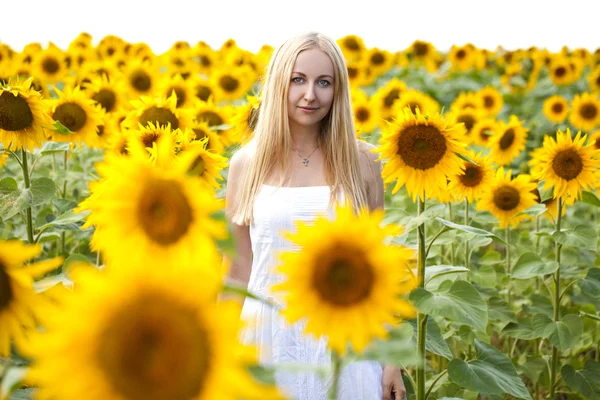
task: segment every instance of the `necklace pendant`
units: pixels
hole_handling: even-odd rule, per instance
[[[309,160],[307,159],[303,159],[303,161],[302,161],[305,167],[307,167],[309,162]]]

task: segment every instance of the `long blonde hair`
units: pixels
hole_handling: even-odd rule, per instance
[[[250,154],[241,183],[241,188],[233,216],[233,222],[237,224],[249,225],[252,220],[255,199],[261,187],[276,167],[284,172],[280,177],[280,187],[291,174],[289,159],[292,145],[289,125],[287,103],[288,91],[294,65],[299,52],[310,49],[318,49],[329,55],[334,67],[334,99],[330,112],[322,121],[322,127],[318,140],[318,144],[324,153],[325,177],[328,185],[332,187],[331,201],[340,200],[343,192],[345,199],[350,201],[357,210],[367,206],[367,192],[361,169],[350,98],[348,73],[343,55],[338,45],[330,38],[318,33],[309,33],[289,39],[276,50],[270,60],[261,96],[260,106],[253,137],[248,143]]]

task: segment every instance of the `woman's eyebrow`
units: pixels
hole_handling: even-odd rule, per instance
[[[335,79],[333,77],[327,74],[323,74],[323,75],[318,76],[318,78],[327,77],[331,79]],[[296,71],[294,71],[292,72],[302,76],[306,77],[306,75],[304,73]]]

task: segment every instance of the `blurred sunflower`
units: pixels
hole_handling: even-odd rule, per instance
[[[372,71],[363,61],[356,60],[354,61],[349,61],[346,65],[350,84],[352,88],[358,88],[362,86],[367,86],[373,82],[375,76]]]
[[[206,148],[212,152],[218,154],[224,154],[225,148],[218,133],[210,128],[206,122],[201,122],[199,123],[195,123],[191,130],[187,129],[182,132],[181,139],[179,146],[182,151],[185,151],[188,145],[198,141],[207,139]]]
[[[432,97],[422,92],[412,89],[410,89],[403,92],[398,100],[393,107],[394,115],[401,113],[408,106],[412,112],[415,113],[416,109],[419,109],[423,115],[435,114],[439,113],[440,107],[439,103]]]
[[[568,103],[562,96],[558,95],[553,95],[545,100],[543,104],[543,112],[548,120],[554,123],[561,123],[565,121],[569,112],[569,107]]]
[[[170,152],[174,154],[178,151],[177,145],[180,140],[180,129],[172,130],[170,124],[164,125],[155,125],[150,122],[147,125],[138,127],[138,129],[130,129],[124,134],[127,136],[129,153],[136,153],[140,155],[140,158],[150,156],[151,161],[156,162],[156,149],[157,143],[161,138],[166,137],[165,144],[171,149]]]
[[[212,218],[212,214],[222,209],[221,201],[207,192],[199,178],[186,175],[187,171],[178,169],[171,163],[164,163],[159,156],[154,166],[147,156],[132,152],[128,157],[111,157],[96,166],[101,179],[90,185],[90,196],[80,203],[78,211],[91,210],[84,227],[96,226],[90,246],[96,251],[101,251],[108,261],[119,260],[135,262],[151,259],[158,263],[179,260],[183,263],[193,263],[216,254],[215,239],[223,239],[226,234],[225,225]]]
[[[372,70],[373,74],[377,76],[383,74],[389,70],[393,65],[394,60],[392,54],[388,51],[377,48],[371,48],[366,51],[364,55],[364,59],[367,64]]]
[[[595,148],[595,143],[585,144],[587,137],[578,132],[575,138],[571,138],[570,131],[567,127],[566,134],[559,130],[556,135],[556,139],[545,135],[542,148],[532,153],[532,157],[529,163],[531,167],[531,173],[534,178],[545,181],[544,190],[554,187],[553,197],[566,199],[572,197],[576,199],[580,198],[582,189],[589,189],[596,185],[600,176],[600,150]]]
[[[491,86],[487,86],[483,88],[476,92],[476,94],[481,100],[482,109],[485,111],[488,116],[496,116],[501,110],[504,104],[503,100],[503,96],[498,89]]]
[[[199,72],[207,76],[211,75],[213,70],[217,64],[217,55],[215,51],[208,46],[195,46],[193,49],[193,55],[198,64]]]
[[[478,145],[488,147],[490,144],[489,138],[497,134],[499,128],[498,123],[495,118],[484,118],[477,121],[473,127],[470,136],[473,142]]]
[[[576,128],[585,131],[591,131],[600,124],[600,101],[597,94],[593,94],[585,92],[580,94],[576,94],[571,104],[571,109],[569,118],[569,122]]]
[[[451,68],[453,71],[464,72],[468,71],[473,67],[474,55],[474,51],[472,47],[468,45],[461,46],[453,45],[448,55],[448,59],[451,64]]]
[[[140,100],[133,100],[129,103],[134,107],[129,111],[125,120],[122,125],[126,129],[136,129],[140,126],[147,126],[150,122],[157,126],[165,126],[169,124],[173,130],[180,129],[191,128],[193,124],[193,111],[190,109],[185,109],[177,108],[177,96],[173,94],[167,98],[161,96],[153,97],[147,97],[143,96]]]
[[[366,50],[366,47],[362,38],[356,35],[347,35],[337,40],[337,43],[340,47],[345,57],[348,61],[361,59],[363,54]]]
[[[438,114],[430,114],[426,117],[418,110],[413,114],[407,106],[399,115],[397,119],[383,128],[381,140],[382,144],[378,152],[381,153],[380,159],[387,159],[382,172],[385,183],[397,181],[392,193],[395,194],[401,187],[405,185],[414,202],[417,196],[421,199],[434,198],[447,187],[447,175],[459,175],[463,169],[464,163],[457,155],[463,153],[464,145],[460,142],[460,138],[464,133],[464,126],[455,122],[450,115],[447,120]]]
[[[511,169],[506,172],[502,166],[496,171],[496,176],[493,182],[484,193],[477,203],[477,210],[486,210],[493,214],[499,221],[500,228],[516,227],[522,221],[530,217],[518,214],[532,206],[536,203],[535,196],[532,191],[537,187],[527,175],[520,175],[511,180]]]
[[[600,149],[600,129],[593,131],[589,136],[589,143],[593,145],[595,149]]]
[[[560,56],[554,56],[549,66],[549,75],[553,83],[558,86],[564,86],[569,85],[574,82],[574,78],[573,71],[568,59],[564,57]]]
[[[525,149],[525,143],[529,129],[524,127],[522,123],[515,115],[511,115],[508,123],[501,121],[498,122],[498,134],[494,135],[490,137],[490,156],[493,162],[500,166],[503,166],[509,164],[519,155],[521,151]]]
[[[233,127],[231,132],[232,140],[236,143],[242,144],[247,142],[247,141],[252,135],[257,122],[260,103],[260,99],[256,96],[246,96],[247,103],[234,108],[231,117],[231,123]]]
[[[595,92],[600,92],[600,66],[597,66],[595,69],[588,74],[588,86],[590,91]]]
[[[385,237],[399,233],[399,229],[392,227],[380,228],[383,212],[368,214],[365,210],[356,217],[352,207],[336,207],[336,221],[331,221],[325,217],[318,218],[312,226],[299,221],[296,232],[287,234],[287,238],[303,251],[287,252],[280,255],[281,263],[279,270],[287,280],[272,287],[274,292],[280,292],[286,306],[281,312],[291,323],[307,318],[305,332],[327,337],[329,347],[342,355],[346,353],[349,343],[356,352],[361,352],[372,339],[387,337],[386,324],[396,324],[399,317],[411,317],[415,315],[414,307],[401,297],[406,295],[417,285],[407,264],[414,256],[414,251],[404,247],[385,244]]]
[[[217,131],[221,141],[225,146],[229,146],[235,142],[235,138],[231,137],[230,128],[229,130],[231,115],[234,109],[231,107],[217,107],[214,102],[210,100],[206,102],[200,101],[194,109],[196,116],[196,122],[200,123],[202,122],[206,122],[210,128]]]
[[[380,123],[379,109],[376,105],[376,99],[358,96],[353,100],[352,104],[355,126],[358,132],[367,134],[372,132]]]
[[[126,41],[119,37],[115,35],[106,35],[101,39],[96,48],[97,51],[100,57],[104,59],[109,58],[115,58],[125,54],[125,50],[127,45]]]
[[[59,98],[46,101],[49,112],[51,118],[59,122],[69,130],[67,132],[57,129],[50,131],[52,141],[63,142],[69,142],[79,144],[82,142],[87,143],[94,144],[96,139],[98,126],[103,125],[104,110],[93,100],[89,98],[77,87],[73,89],[66,86],[64,92],[54,88]]]
[[[476,163],[465,162],[465,169],[460,174],[448,176],[448,191],[458,200],[466,199],[471,203],[479,199],[490,186],[494,179],[494,170],[487,158],[480,153],[476,154],[471,150],[466,156]]]
[[[155,90],[158,82],[158,71],[149,62],[145,62],[139,59],[133,59],[124,66],[124,76],[128,92],[129,99],[137,99],[142,96],[152,96]]]
[[[174,92],[177,99],[176,104],[176,108],[191,108],[196,100],[196,95],[191,83],[187,80],[184,80],[181,75],[178,74],[173,77],[163,77],[159,83],[158,95],[168,99]]]
[[[208,138],[192,142],[185,146],[185,150],[181,151],[178,155],[175,162],[180,165],[180,169],[187,171],[188,175],[199,177],[211,190],[220,190],[220,185],[216,180],[223,180],[220,174],[223,169],[228,165],[227,158],[224,157],[209,150],[207,147]]]
[[[88,96],[104,109],[106,113],[111,113],[128,107],[125,97],[125,87],[123,82],[114,78],[111,80],[105,75],[99,77],[93,78],[89,84],[85,85],[85,91]]]
[[[423,62],[427,61],[426,60],[435,56],[435,47],[430,42],[418,40],[415,40],[407,50],[413,59],[413,61],[416,60]]]
[[[214,88],[211,82],[207,79],[199,77],[195,77],[190,80],[190,85],[192,86],[195,97],[202,101],[206,102],[211,100],[214,101],[219,101],[218,95],[218,91]]]
[[[43,295],[36,293],[33,287],[34,279],[40,277],[46,273],[59,267],[62,263],[62,258],[55,258],[34,263],[25,264],[42,253],[42,247],[38,245],[29,245],[16,240],[0,241],[0,357],[10,357],[11,341],[14,341],[20,350],[26,350],[25,343],[31,333],[37,329],[36,309],[45,303]]]
[[[52,43],[50,43],[47,49],[33,55],[31,66],[32,75],[37,77],[45,84],[51,84],[60,81],[67,73],[67,67],[65,61],[65,55],[62,50]]]
[[[463,123],[465,127],[465,136],[461,139],[466,143],[464,144],[469,144],[473,142],[472,130],[476,123],[482,118],[483,113],[482,109],[466,108],[457,111],[453,114],[455,118],[458,123]]]
[[[33,79],[30,78],[24,81],[19,79],[6,85],[0,85],[0,140],[4,145],[4,149],[14,150],[27,149],[32,152],[35,147],[40,147],[47,138],[43,128],[50,128],[52,121],[46,111],[43,103],[41,94],[32,88]]]
[[[224,65],[219,68],[214,70],[210,77],[212,86],[217,92],[217,98],[229,101],[239,100],[244,94],[250,90],[254,83],[253,74],[249,71],[248,67],[229,67]]]
[[[484,108],[483,97],[474,92],[468,91],[470,92],[461,92],[453,101],[450,106],[451,111],[456,111],[470,108],[473,109],[480,109]]]
[[[46,330],[38,335],[29,352],[34,361],[27,379],[38,387],[41,398],[69,400],[182,399],[198,400],[271,399],[280,397],[274,388],[260,384],[251,377],[248,367],[257,364],[256,349],[239,344],[238,337],[241,326],[239,318],[239,306],[231,301],[214,304],[219,286],[213,277],[206,279],[207,271],[220,269],[220,264],[214,260],[201,257],[185,262],[159,263],[150,258],[145,262],[124,261],[110,264],[108,270],[80,269],[76,276],[76,291],[63,293],[57,300],[57,308],[46,316]],[[68,373],[72,380],[68,385],[60,382],[60,377]]]
[[[407,85],[403,82],[394,77],[383,86],[377,90],[373,96],[374,102],[379,108],[379,112],[382,118],[388,120],[394,116],[394,105],[401,96],[407,89]]]

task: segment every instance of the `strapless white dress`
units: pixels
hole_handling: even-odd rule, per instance
[[[330,355],[327,349],[325,337],[318,339],[304,334],[305,320],[292,325],[285,321],[276,308],[272,307],[247,297],[242,310],[242,318],[247,325],[242,332],[241,339],[243,343],[257,345],[261,364],[266,366],[281,365],[276,374],[277,387],[290,399],[305,400],[326,400],[332,380],[331,373],[324,379],[317,373],[296,368],[293,372],[290,365],[321,366],[330,366]],[[249,291],[281,305],[270,291],[270,286],[277,282],[281,282],[284,278],[274,270],[278,262],[277,253],[283,250],[299,251],[298,246],[294,245],[282,236],[282,232],[295,230],[295,221],[313,222],[319,215],[327,214],[333,218],[334,212],[329,206],[330,194],[330,186],[292,187],[277,188],[273,186],[264,185],[257,196],[254,207],[254,220],[250,227],[253,256],[252,269],[248,287]],[[382,369],[378,361],[362,361],[348,365],[342,370],[339,383],[339,400],[382,400]]]

